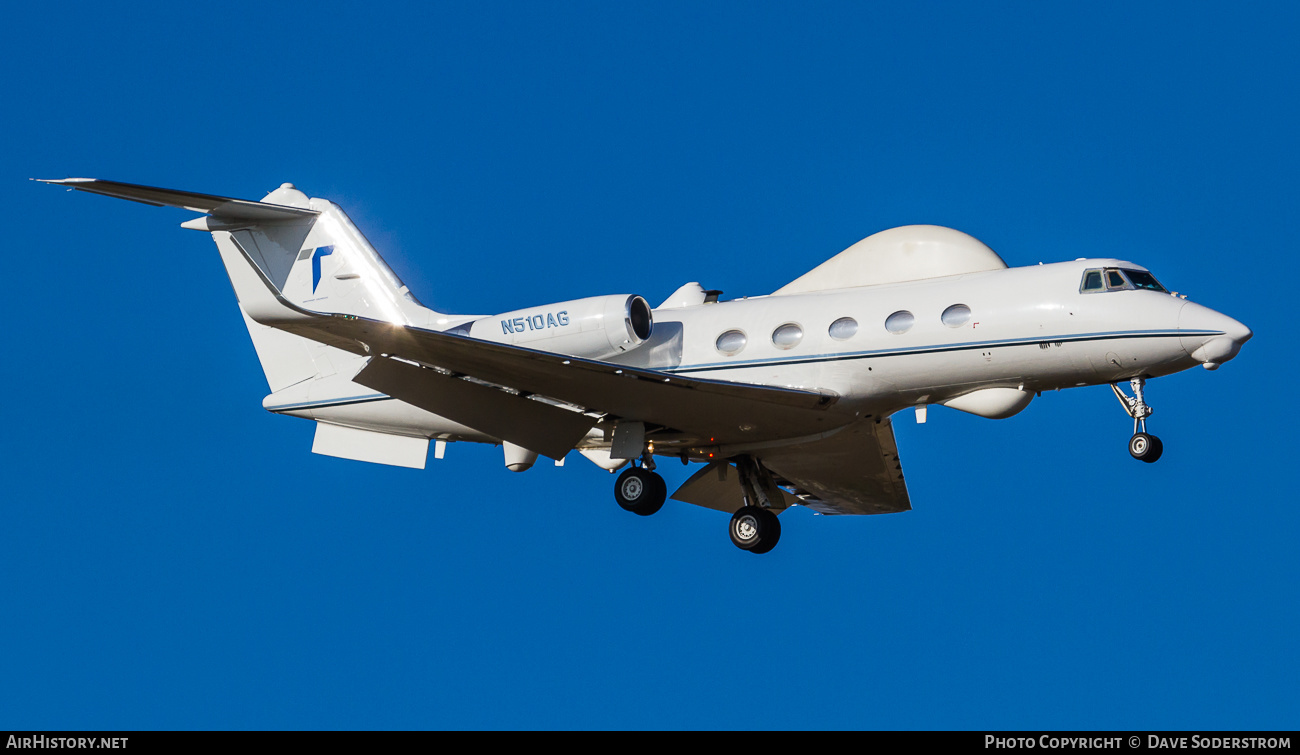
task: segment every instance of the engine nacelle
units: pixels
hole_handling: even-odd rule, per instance
[[[598,360],[608,358],[637,348],[650,338],[653,328],[652,310],[644,298],[634,295],[612,295],[568,301],[518,310],[480,319],[452,330],[482,340],[507,343],[549,352]]]

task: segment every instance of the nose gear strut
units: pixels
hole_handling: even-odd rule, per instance
[[[1159,459],[1163,451],[1162,441],[1157,437],[1146,432],[1146,418],[1153,414],[1153,409],[1144,401],[1144,393],[1145,377],[1134,377],[1129,382],[1134,395],[1130,397],[1119,387],[1119,383],[1111,384],[1112,390],[1129,416],[1133,418],[1133,435],[1129,442],[1129,453],[1134,458],[1147,463],[1153,463]]]

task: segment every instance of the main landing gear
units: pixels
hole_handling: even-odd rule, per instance
[[[634,465],[619,475],[615,487],[615,499],[623,509],[642,516],[649,516],[660,510],[666,500],[667,494],[666,484],[662,477],[653,471],[653,459],[647,455],[644,464],[640,466]]]
[[[1130,397],[1124,393],[1117,383],[1111,385],[1113,391],[1126,411],[1134,420],[1134,433],[1128,444],[1129,452],[1133,458],[1148,463],[1153,463],[1159,459],[1163,452],[1163,443],[1159,438],[1146,432],[1146,420],[1154,411],[1144,401],[1143,389],[1145,384],[1145,378],[1136,377],[1130,380],[1130,385],[1134,395]]]
[[[758,506],[746,505],[736,512],[731,519],[729,530],[731,540],[737,547],[755,554],[767,553],[774,548],[780,537],[781,526],[777,515],[770,510]]]
[[[781,525],[773,507],[784,503],[784,498],[768,470],[754,457],[746,455],[736,458],[736,465],[740,478],[742,493],[746,504],[733,515],[729,528],[730,539],[737,547],[755,554],[767,553],[775,547],[781,535]]]
[[[757,554],[767,553],[775,547],[781,535],[781,527],[776,511],[784,505],[784,497],[771,474],[758,460],[750,456],[741,456],[734,459],[739,474],[744,504],[731,518],[729,529],[730,540],[739,548]],[[615,485],[615,498],[621,508],[641,516],[649,516],[660,510],[667,497],[666,485],[662,477],[653,471],[655,466],[653,456],[647,452],[619,475]]]

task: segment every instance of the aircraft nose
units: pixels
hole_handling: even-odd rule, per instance
[[[1203,368],[1213,370],[1236,355],[1242,346],[1253,336],[1253,332],[1246,326],[1233,318],[1193,302],[1188,302],[1179,310],[1178,329],[1185,332],[1180,338],[1183,348],[1192,358],[1202,363]]]

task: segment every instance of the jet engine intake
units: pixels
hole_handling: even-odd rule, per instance
[[[635,349],[650,339],[653,329],[651,308],[643,297],[635,295],[612,295],[568,301],[522,309],[480,319],[457,328],[453,332],[484,340],[512,344],[554,353],[599,360],[609,358]]]

